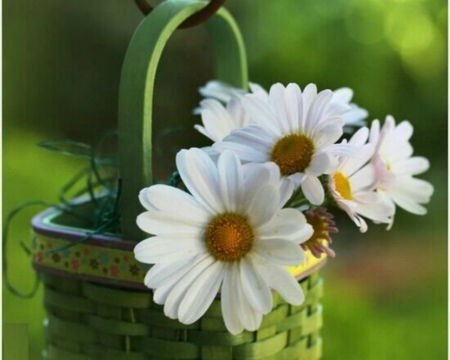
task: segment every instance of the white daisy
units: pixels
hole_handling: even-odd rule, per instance
[[[358,128],[366,125],[365,119],[368,117],[368,112],[364,109],[353,103],[351,103],[353,96],[353,90],[349,88],[344,87],[333,91],[332,103],[342,103],[350,105],[350,109],[345,112],[341,115],[344,121],[344,132],[352,132],[354,128]]]
[[[266,100],[259,96],[251,94],[244,96],[241,101],[247,113],[254,124],[235,130],[221,142],[214,144],[212,148],[220,152],[228,149],[235,151],[243,162],[252,162],[256,163],[273,162],[278,165],[285,181],[291,181],[297,186],[301,183],[301,188],[306,198],[314,205],[320,205],[324,199],[324,188],[318,178],[322,174],[330,173],[337,164],[335,155],[342,155],[355,156],[355,151],[351,145],[345,144],[334,144],[343,134],[343,121],[341,115],[350,109],[349,105],[342,103],[332,102],[333,93],[329,90],[322,91],[318,95],[316,86],[312,84],[308,85],[302,93],[297,84],[289,84],[286,88],[280,84],[276,84],[271,87],[269,95]]]
[[[213,99],[206,99],[201,101],[199,111],[203,125],[194,125],[195,129],[210,139],[214,142],[222,141],[227,136],[234,130],[250,124],[251,120],[244,111],[239,98],[235,98],[230,99],[225,106],[217,100]]]
[[[225,152],[220,155],[217,165],[200,148],[180,151],[176,160],[179,173],[190,194],[179,189],[163,185],[155,185],[140,191],[141,204],[148,210],[137,218],[137,224],[145,232],[156,235],[137,244],[134,251],[136,259],[144,263],[155,264],[148,272],[144,281],[149,288],[154,289],[154,302],[164,305],[165,315],[186,324],[194,323],[204,314],[220,290],[222,311],[226,327],[234,335],[246,330],[253,331],[259,328],[263,316],[272,310],[272,297],[270,288],[274,289],[291,304],[300,304],[305,300],[301,288],[285,267],[301,263],[304,259],[304,253],[299,244],[309,239],[313,230],[306,222],[304,215],[293,209],[281,209],[278,191],[267,166],[254,166],[244,172],[237,156],[231,152]]]
[[[252,123],[251,119],[246,114],[239,99],[246,94],[245,90],[234,88],[218,81],[211,81],[204,87],[200,89],[201,94],[207,98],[200,103],[200,107],[194,111],[201,115],[203,125],[195,125],[194,128],[214,142],[222,141],[227,136],[235,129],[243,127]],[[260,85],[249,83],[252,93],[263,98],[267,98],[267,93]]]
[[[377,223],[390,223],[394,212],[394,208],[385,202],[380,194],[375,191],[375,174],[372,164],[367,164],[374,152],[374,146],[370,143],[366,144],[369,137],[369,129],[365,127],[358,130],[348,142],[361,150],[359,158],[340,157],[338,160],[338,166],[334,173],[329,175],[328,186],[329,190],[335,201],[337,206],[344,210],[360,229],[361,232],[367,232],[367,224],[363,218],[365,217],[370,219]]]
[[[395,204],[399,206],[405,210],[418,215],[424,215],[428,211],[421,205],[429,202],[434,190],[433,186],[429,182],[413,177],[428,170],[429,166],[429,161],[423,157],[412,157],[413,149],[409,141],[413,133],[413,127],[407,120],[403,121],[396,126],[393,116],[387,116],[385,123],[380,132],[380,124],[378,120],[373,121],[371,129],[370,140],[376,147],[375,153],[373,161],[377,182],[376,187],[386,201],[395,208]]]
[[[365,120],[368,115],[368,111],[351,102],[353,95],[353,90],[347,87],[343,87],[333,91],[332,103],[341,103],[351,106],[348,110],[342,114],[345,126],[344,127],[344,132],[351,132],[354,127],[360,127],[365,126]],[[246,91],[231,86],[225,83],[218,81],[209,81],[205,86],[200,88],[200,93],[203,97],[217,100],[226,105],[234,98],[239,98],[246,94]],[[268,93],[264,88],[255,83],[249,83],[249,87],[252,93],[267,99]],[[200,113],[201,109],[199,108],[194,112]]]

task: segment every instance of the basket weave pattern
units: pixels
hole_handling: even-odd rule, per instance
[[[305,293],[306,300],[300,307],[287,304],[276,292],[272,311],[264,317],[261,327],[258,331],[232,335],[227,332],[221,315],[220,300],[215,300],[204,316],[194,324],[185,325],[165,317],[162,307],[152,302],[151,292],[120,289],[41,273],[45,288],[44,303],[48,316],[44,323],[47,342],[46,358],[50,360],[156,360],[169,359],[248,360],[252,359],[271,360],[313,360],[321,358],[321,341],[319,331],[322,324],[322,310],[319,301],[322,294],[322,280],[316,271],[300,283]]]

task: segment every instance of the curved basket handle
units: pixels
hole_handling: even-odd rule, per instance
[[[138,240],[143,239],[143,233],[136,227],[136,218],[143,210],[138,199],[139,190],[152,185],[152,122],[154,86],[157,67],[163,50],[169,38],[183,21],[206,6],[207,2],[199,1],[178,0],[164,2],[143,20],[134,34],[126,54],[121,76],[119,98],[119,150],[120,176],[122,180],[121,205],[122,219],[122,235],[125,239]],[[229,13],[223,7],[206,24],[213,44],[216,78],[239,88],[246,88],[248,83],[246,56],[242,38],[236,23]]]

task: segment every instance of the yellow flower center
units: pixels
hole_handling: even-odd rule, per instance
[[[314,144],[310,138],[303,134],[290,134],[280,139],[275,145],[272,150],[271,156],[271,160],[279,166],[281,174],[287,176],[299,172],[303,172],[308,166],[314,153]]]
[[[351,186],[349,181],[347,177],[340,172],[336,172],[333,176],[336,191],[345,199],[348,200],[352,200],[353,198],[351,190]]]
[[[254,240],[253,230],[249,224],[247,218],[241,215],[233,213],[225,213],[217,216],[210,222],[206,230],[205,239],[206,247],[215,259],[228,262],[240,260],[243,257],[251,250]]]

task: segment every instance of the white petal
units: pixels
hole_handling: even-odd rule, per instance
[[[347,104],[349,104],[353,96],[353,90],[349,88],[345,87],[334,90],[333,93],[332,102],[341,102]]]
[[[406,196],[417,202],[422,203],[428,203],[430,200],[430,198],[434,192],[434,187],[428,182],[424,180],[418,179],[411,177],[407,176],[405,177],[398,177],[395,185],[395,189],[403,190]]]
[[[135,258],[139,261],[143,263],[153,264],[174,261],[183,256],[188,256],[192,254],[197,254],[204,251],[204,242],[198,238],[175,238],[172,236],[159,235],[145,240],[138,243],[134,248]]]
[[[282,208],[292,196],[294,191],[296,187],[296,183],[293,181],[283,176],[280,180],[279,190],[280,192],[280,200],[279,204]],[[296,175],[298,174],[293,174]]]
[[[236,308],[241,305],[236,303],[238,299],[237,298],[235,288],[236,284],[235,281],[235,277],[238,276],[233,269],[237,266],[237,263],[232,263],[230,264],[226,264],[223,283],[221,291],[221,305],[223,318],[227,329],[231,334],[235,335],[240,333],[244,330],[244,326],[240,319],[238,310]]]
[[[384,202],[373,202],[375,203],[359,204],[356,208],[357,213],[363,216],[376,222],[383,223],[390,223],[391,219],[395,212],[395,208]]]
[[[325,153],[317,153],[313,155],[313,156],[310,163],[307,168],[306,171],[307,174],[310,175],[317,177],[325,173],[326,173],[329,168],[330,164],[329,155]]]
[[[223,279],[224,273],[224,263],[216,261],[201,274],[197,278],[187,292],[178,310],[178,317],[180,322],[184,324],[191,324],[198,320],[207,310],[213,301],[217,294]]]
[[[242,323],[245,329],[252,331],[256,331],[260,327],[262,319],[262,313],[259,312],[251,306],[245,294],[245,291],[242,284],[241,279],[239,272],[239,266],[237,262],[234,262],[235,266],[233,272],[234,285],[233,288],[236,293],[237,298],[234,305]]]
[[[314,232],[314,231],[313,227],[309,224],[305,224],[299,233],[297,233],[296,243],[300,245],[300,244],[305,242],[309,240],[312,236]]]
[[[305,297],[301,287],[292,275],[288,272],[286,268],[278,265],[273,264],[261,257],[253,253],[252,257],[252,261],[254,265],[270,287],[274,289],[289,303],[293,305],[301,305],[304,301]]]
[[[287,179],[288,179],[295,184],[295,188],[297,188],[300,183],[306,178],[306,174],[300,173],[295,173],[293,174],[288,176]]]
[[[218,179],[218,172],[214,163],[203,150],[193,148],[189,150],[181,150],[176,157],[176,164],[182,180],[190,192],[196,199],[200,203],[213,214],[223,211],[223,205],[220,199]]]
[[[242,96],[246,93],[241,89],[235,88],[225,83],[219,81],[213,80],[215,81],[209,81],[205,86],[200,88],[199,91],[202,96],[208,98],[214,98],[224,103],[229,102],[232,96]]]
[[[397,175],[417,175],[422,173],[428,170],[430,165],[428,159],[421,157],[413,157],[407,159],[403,161],[392,164],[392,171]]]
[[[365,191],[373,189],[376,184],[377,179],[376,176],[375,169],[372,163],[370,163],[365,166],[351,175],[349,179],[352,191],[353,192],[357,192],[361,190]],[[357,161],[355,158],[355,162]]]
[[[238,210],[242,201],[244,186],[243,174],[241,164],[236,154],[229,151],[225,151],[220,156],[218,162],[219,180],[219,184],[222,201],[224,204],[227,211],[233,212]]]
[[[341,115],[342,119],[343,119],[346,126],[363,126],[365,125],[365,121],[364,121],[368,116],[369,115],[368,111],[353,104],[352,108]]]
[[[254,249],[255,253],[272,262],[280,265],[291,266],[296,266],[304,261],[304,252],[298,244],[292,241],[287,240],[283,239],[271,239],[269,240],[263,240],[255,242]]]
[[[333,124],[326,126],[319,131],[321,132],[315,132],[315,138],[314,138],[317,149],[324,149],[335,143],[342,136],[343,132],[343,127],[340,125]]]
[[[299,211],[295,209],[288,208],[279,210],[271,220],[262,227],[258,229],[258,233],[261,239],[278,239],[280,238],[288,240],[294,240],[298,239],[299,235],[306,224],[306,219],[304,215]]]
[[[268,94],[266,90],[263,87],[258,84],[250,82],[249,85],[249,87],[252,93],[259,96],[263,99],[268,100]]]
[[[357,147],[362,146],[366,143],[369,137],[369,129],[366,127],[362,127],[364,128],[361,128],[357,131],[355,133],[351,138],[349,141],[349,145],[350,144]]]
[[[222,105],[214,100],[204,100],[204,102],[208,101],[217,103],[217,109],[220,105],[220,111],[214,111],[207,109],[203,109],[201,112],[201,116],[203,124],[208,133],[210,138],[214,141],[220,141],[230,133],[235,127],[230,116],[227,112],[222,106]]]
[[[256,191],[265,185],[271,183],[271,174],[270,169],[263,164],[250,163],[243,166],[244,172],[244,177],[245,189],[242,201],[243,207],[248,208],[253,200]]]
[[[306,124],[310,108],[313,101],[317,95],[317,88],[315,84],[308,84],[305,88],[302,95],[303,99],[303,120],[301,126],[301,132],[305,132]]]
[[[206,129],[206,128],[200,125],[194,125],[194,128],[198,131],[203,135],[207,137],[213,141],[219,141],[221,140],[220,137],[214,135],[209,133]]]
[[[274,215],[279,208],[279,193],[277,188],[271,184],[267,184],[257,190],[254,194],[253,198],[249,204],[247,209],[247,213],[251,220],[253,225],[257,227],[261,226],[270,220]]]
[[[207,219],[203,218],[189,217],[191,216],[180,217],[180,215],[174,212],[166,211],[147,211],[147,212],[140,214],[137,218],[136,222],[138,227],[146,233],[154,235],[158,235],[166,233],[184,233],[192,235],[198,235],[200,231],[205,225],[207,223]]]
[[[340,171],[348,177],[352,176],[355,172],[364,166],[369,160],[373,156],[374,148],[373,144],[367,144],[360,148],[360,155],[356,158],[349,158],[351,157],[344,158],[339,167],[339,171]]]
[[[329,90],[321,91],[313,101],[308,111],[308,116],[307,114],[308,119],[305,124],[305,128],[307,133],[312,132],[315,127],[323,118],[331,101],[332,96],[332,92]]]
[[[278,140],[260,126],[256,125],[249,125],[245,127],[234,131],[228,136],[225,139],[226,142],[231,142],[236,143],[247,146],[251,148],[260,153],[264,154],[268,159],[274,144]]]
[[[225,140],[225,141],[220,142],[213,144],[213,149],[219,152],[224,152],[222,151],[230,150],[236,153],[241,160],[241,161],[248,162],[265,163],[263,162],[269,161],[268,154],[259,152],[252,148],[244,144],[233,142],[229,142]]]
[[[278,83],[271,86],[269,94],[269,99],[272,111],[275,115],[278,121],[279,126],[282,133],[289,133],[292,131],[290,122],[288,119],[286,106],[285,101],[285,90],[284,86]]]
[[[227,111],[229,114],[232,120],[233,124],[233,129],[236,129],[250,124],[250,118],[247,116],[239,98],[233,97],[227,104]]]
[[[256,95],[252,94],[248,94],[240,100],[250,118],[257,124],[269,130],[275,135],[281,136],[281,132],[278,125],[278,122],[271,110],[268,102],[263,100]]]
[[[141,204],[145,209],[150,210],[157,210],[154,205],[151,204],[150,199],[147,193],[149,189],[150,188],[145,188],[141,190],[139,194],[139,200]]]
[[[332,145],[328,148],[328,152],[329,152],[337,156],[341,156],[348,157],[358,158],[360,154],[360,152],[359,154],[360,148],[353,146],[349,144],[341,143]]]
[[[176,260],[176,261],[153,265],[147,273],[145,277],[144,282],[146,286],[152,289],[159,288],[164,285],[171,283],[175,283],[185,275],[187,270],[191,268],[194,261],[198,256],[194,254],[190,256],[186,256]]]
[[[319,205],[323,203],[324,199],[324,190],[322,185],[318,178],[313,176],[306,176],[301,183],[301,187],[306,199],[314,205]]]
[[[413,127],[410,122],[405,120],[398,124],[394,131],[394,135],[396,139],[401,142],[406,141],[408,141],[411,137],[413,133]]]
[[[172,319],[177,319],[179,307],[192,283],[197,280],[200,275],[210,266],[216,261],[208,254],[203,254],[196,259],[191,268],[183,277],[173,288],[166,300],[164,307],[164,312],[166,316]]]
[[[303,115],[303,99],[300,88],[297,84],[291,83],[286,87],[286,92],[285,94],[287,107],[288,117],[290,119],[291,127],[291,131],[299,131],[302,129]]]
[[[252,307],[259,312],[266,314],[271,311],[272,307],[272,295],[270,290],[261,276],[251,263],[244,258],[240,262],[240,271],[242,286],[246,289],[245,294],[247,298]]]
[[[141,191],[139,197],[142,201],[144,197],[148,203],[154,208],[164,211],[172,211],[181,217],[186,217],[190,219],[204,219],[209,215],[206,209],[191,195],[175,187],[164,185],[154,185]]]

